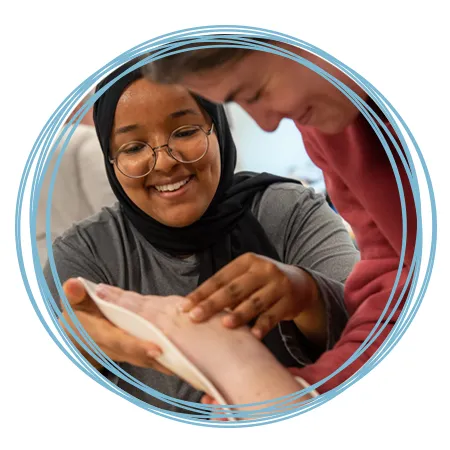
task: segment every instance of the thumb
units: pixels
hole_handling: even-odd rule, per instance
[[[89,299],[86,291],[83,285],[79,280],[73,278],[66,281],[63,285],[63,289],[66,296],[69,302],[73,306],[79,304],[84,301]]]

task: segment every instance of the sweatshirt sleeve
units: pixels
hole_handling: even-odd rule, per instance
[[[392,177],[387,168],[378,162],[378,171],[373,174],[378,183],[377,196],[364,195],[366,190],[373,184],[374,179],[368,184],[361,176],[358,190],[353,184],[350,188],[341,170],[339,175],[323,161],[321,161],[327,187],[331,197],[338,199],[338,210],[353,227],[361,253],[361,261],[356,264],[344,286],[344,299],[349,318],[340,338],[333,348],[325,353],[313,364],[293,372],[311,385],[324,379],[339,369],[358,349],[375,327],[384,311],[385,315],[373,335],[376,339],[359,357],[317,389],[320,392],[326,392],[336,387],[348,379],[363,366],[382,344],[395,324],[408,293],[407,279],[409,270],[408,258],[402,268],[398,285],[387,307],[399,269],[399,246],[394,244],[390,234],[384,232],[390,223],[391,228],[401,228],[401,216],[397,194],[392,183]],[[406,208],[410,217],[414,217],[415,210],[412,195],[406,195]],[[403,298],[400,305],[384,327],[387,318],[396,306],[401,294]],[[379,205],[373,205],[374,201],[389,203],[389,209],[384,209]],[[348,175],[354,183],[354,172]],[[394,208],[392,204],[398,202],[398,208]],[[414,241],[410,239],[410,245],[414,246]],[[406,175],[401,168],[402,178]],[[415,228],[410,228],[412,234]],[[377,168],[372,165],[372,170]]]
[[[347,281],[345,288],[345,302],[351,313],[350,318],[340,338],[334,347],[325,353],[313,364],[301,369],[291,369],[294,374],[302,378],[310,385],[315,384],[333,373],[353,355],[371,332],[384,311],[383,318],[372,337],[378,335],[372,344],[353,362],[318,388],[318,392],[326,392],[336,387],[348,379],[363,366],[379,347],[392,329],[400,313],[399,309],[392,315],[384,329],[380,332],[393,309],[405,285],[407,269],[403,269],[397,289],[391,300],[390,306],[385,310],[398,270],[398,258],[387,258],[382,260],[360,261]]]

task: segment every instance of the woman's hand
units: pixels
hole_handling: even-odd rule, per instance
[[[154,358],[161,356],[161,350],[153,343],[140,340],[132,336],[115,326],[105,318],[93,301],[86,292],[81,282],[75,279],[70,279],[63,284],[64,291],[73,311],[84,329],[106,355],[116,362],[125,362],[137,366],[147,368],[152,368],[166,374],[172,374],[168,370],[159,364]],[[67,330],[63,321],[60,318],[60,322],[69,337],[81,353],[98,369],[102,367],[100,363],[90,356],[73,337],[72,333],[76,333],[77,337],[82,339],[69,316],[67,311],[64,307],[63,312],[64,318],[70,326],[72,331]]]
[[[294,320],[305,336],[318,345],[325,346],[327,334],[326,311],[315,281],[307,272],[297,267],[284,264],[263,256],[248,253],[237,258],[206,281],[188,296],[180,305],[181,310],[188,313],[194,322],[203,322],[224,309],[230,312],[221,320],[226,327],[235,328],[256,319],[252,331],[257,338],[261,339],[279,322],[285,320]]]

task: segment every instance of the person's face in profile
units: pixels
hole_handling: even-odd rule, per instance
[[[190,90],[212,101],[219,103],[236,102],[253,117],[260,127],[266,131],[275,131],[283,118],[291,119],[302,125],[314,127],[325,133],[338,133],[358,116],[358,110],[345,95],[324,78],[302,64],[284,57],[261,51],[252,51],[241,59],[213,69],[187,75],[180,82]],[[303,57],[318,66],[344,83],[364,99],[368,97],[363,90],[336,68],[320,58],[298,48],[276,43],[279,47],[285,48]]]
[[[159,222],[172,227],[185,227],[200,219],[210,205],[219,184],[221,169],[219,145],[215,132],[208,134],[213,122],[200,108],[192,96],[183,87],[157,85],[145,79],[139,79],[130,85],[123,93],[117,105],[110,145],[112,158],[117,158],[114,167],[117,178],[127,195],[140,209]],[[190,163],[179,162],[167,153],[169,140],[174,153],[179,159],[192,160],[202,157],[198,161]],[[164,146],[156,151],[156,162],[152,171],[141,178],[131,178],[125,175],[135,176],[147,172],[154,162],[153,152],[150,147],[155,149],[160,146]],[[206,152],[198,153],[204,145],[208,146]]]

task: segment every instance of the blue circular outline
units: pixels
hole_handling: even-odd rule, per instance
[[[280,33],[276,33],[263,29],[250,27],[222,26],[214,27],[200,27],[192,28],[164,35],[146,42],[129,50],[113,60],[90,77],[69,95],[51,117],[40,134],[27,161],[18,194],[18,200],[16,210],[16,240],[18,257],[22,275],[29,296],[39,318],[51,336],[57,344],[69,357],[76,364],[86,373],[92,378],[97,379],[96,374],[91,373],[92,366],[85,361],[83,357],[75,351],[78,362],[62,347],[60,343],[54,336],[43,319],[32,294],[28,282],[25,271],[21,252],[20,229],[21,208],[23,201],[23,194],[27,179],[34,159],[43,140],[43,150],[54,141],[53,140],[69,110],[75,106],[86,91],[86,85],[91,86],[101,77],[119,65],[138,55],[141,55],[148,52],[151,47],[157,45],[164,45],[163,56],[168,56],[167,49],[175,49],[176,54],[177,42],[180,38],[194,38],[192,43],[201,42],[225,42],[226,45],[218,45],[223,47],[238,46],[243,46],[240,42],[251,42],[250,33],[254,33],[254,37],[266,37],[293,44],[319,55],[338,67],[352,78],[356,76],[358,84],[363,85],[366,92],[371,93],[376,103],[387,116],[401,140],[402,146],[406,153],[407,164],[401,154],[402,162],[407,170],[408,177],[413,189],[416,205],[417,214],[419,226],[413,263],[406,285],[411,281],[411,275],[415,267],[416,269],[414,273],[420,273],[422,237],[420,206],[420,195],[415,174],[415,169],[407,146],[401,133],[387,108],[390,108],[405,130],[417,153],[427,181],[432,209],[432,230],[433,236],[429,262],[422,286],[418,296],[419,300],[414,306],[411,311],[410,318],[409,316],[403,324],[401,319],[407,314],[409,304],[417,284],[417,276],[412,281],[411,288],[406,302],[400,317],[387,338],[380,347],[364,366],[346,382],[342,384],[337,388],[322,395],[313,401],[307,404],[296,413],[288,414],[273,414],[268,422],[273,422],[302,413],[332,398],[340,392],[348,387],[366,374],[382,360],[398,341],[404,333],[415,316],[423,298],[429,279],[434,261],[436,245],[436,236],[437,228],[435,200],[430,178],[423,157],[415,140],[406,125],[397,112],[377,90],[369,83],[352,70],[321,50],[304,42]],[[53,321],[66,344],[73,349],[73,345],[61,330],[57,321],[59,315],[46,285],[37,255],[37,248],[35,240],[35,232],[36,202],[31,201],[30,204],[30,215],[31,221],[30,228],[30,232],[32,240],[32,248],[33,260],[38,280],[41,293],[43,296],[46,307]],[[252,426],[256,424],[267,423],[266,419],[247,421],[242,425],[242,422],[238,424],[232,422],[226,423],[219,423],[199,421],[198,416],[193,417],[194,420],[189,420],[184,413],[173,413],[162,410],[156,411],[152,408],[148,408],[146,403],[139,401],[144,404],[145,409],[149,409],[158,414],[186,422],[209,426]],[[47,206],[51,205],[51,196],[55,178],[59,165],[62,156],[73,132],[80,122],[83,116],[97,98],[92,98],[74,117],[70,123],[75,125],[66,140],[63,146],[53,173],[50,191],[47,201]],[[59,138],[54,144],[51,151],[47,154],[47,163],[45,163],[45,153],[38,160],[37,169],[33,181],[31,198],[34,200],[38,199],[42,182],[39,182],[39,176],[43,177],[49,161],[59,142]],[[245,32],[245,36],[241,36],[242,40],[238,43],[240,36],[235,35],[228,35],[222,39],[215,34],[203,36],[200,40],[197,35],[212,29],[221,33],[240,31]],[[402,186],[399,182],[397,169],[393,164],[393,169],[395,173],[400,192],[403,220],[403,229],[405,238],[406,223],[405,212]],[[50,209],[48,206],[47,211],[47,245],[49,252],[49,259],[53,259],[51,247],[49,228],[50,216]],[[119,389],[114,385],[107,385],[106,387],[131,401],[137,403],[135,398],[130,396]],[[376,124],[370,116],[371,113],[377,122],[379,119],[370,110],[367,116],[365,111],[361,111],[366,117],[374,128],[375,132],[379,131]],[[95,352],[94,354],[100,358],[102,363],[106,361],[102,353],[94,343],[93,348]],[[262,46],[249,45],[250,48],[277,53],[273,49],[265,48]],[[207,408],[196,403],[186,402],[198,409],[204,411],[212,410]],[[405,239],[403,239],[401,256],[400,261],[402,266],[406,244]],[[352,101],[355,100],[358,105],[364,107],[364,102],[359,104],[357,99],[352,98],[350,93],[344,92]],[[323,382],[335,374],[331,374],[328,378],[312,386],[309,391],[323,383]],[[62,292],[57,275],[55,281],[58,286],[58,291]],[[392,155],[389,148],[386,149],[392,165]],[[361,354],[370,343],[370,340],[367,345],[361,344]],[[372,333],[373,334],[386,311],[384,311]],[[295,395],[297,397],[303,394],[309,390],[303,390]],[[55,277],[56,271],[53,260],[53,262],[52,272]],[[105,386],[105,383],[103,379],[96,380]],[[334,84],[337,80],[328,80]],[[283,56],[289,57],[291,55],[283,54]],[[63,301],[67,301],[62,294]],[[384,147],[387,143],[382,141]],[[359,353],[353,360],[360,356]],[[298,61],[306,65],[304,61]],[[397,306],[402,297],[401,294]],[[328,79],[323,73],[321,75]],[[394,307],[393,314],[397,308]],[[215,45],[208,45],[209,48]],[[410,165],[410,170],[406,167]],[[291,400],[294,396],[289,396]],[[183,41],[183,46],[186,42],[187,41]]]

